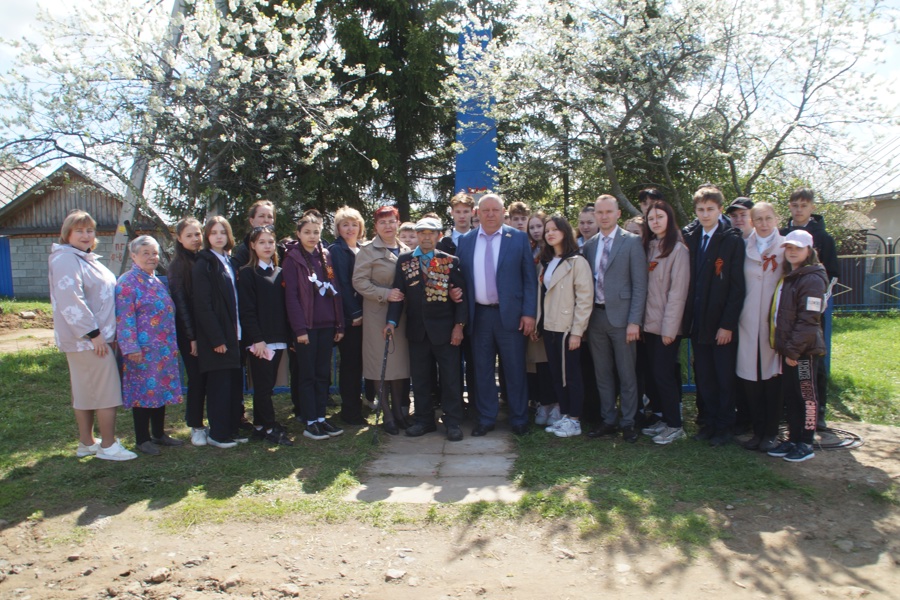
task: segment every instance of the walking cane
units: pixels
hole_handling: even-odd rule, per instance
[[[375,426],[373,429],[373,443],[377,442],[378,434],[379,417],[383,412],[384,408],[382,402],[384,397],[385,387],[386,366],[389,352],[390,344],[392,340],[392,332],[387,335],[385,342],[385,346],[381,372],[379,395],[375,403],[376,419]]]

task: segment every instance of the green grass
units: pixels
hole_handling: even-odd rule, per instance
[[[38,309],[50,315],[52,311],[49,299],[20,300],[4,298],[0,298],[0,308],[4,314],[8,313],[15,314],[21,311],[26,311]]]
[[[847,419],[864,421],[877,424],[900,425],[900,370],[897,365],[900,357],[900,315],[874,316],[852,315],[836,317],[833,322],[831,374],[828,401],[831,414]]]
[[[558,439],[537,430],[516,441],[519,454],[512,477],[527,492],[521,501],[512,504],[488,503],[425,506],[347,502],[342,499],[357,482],[366,463],[378,451],[370,431],[351,430],[324,444],[297,437],[295,448],[247,444],[231,450],[187,447],[124,463],[108,463],[92,458],[74,458],[77,433],[70,404],[68,370],[64,355],[48,349],[0,356],[0,403],[5,417],[0,421],[0,518],[13,523],[62,515],[80,515],[76,527],[84,525],[81,513],[114,515],[133,505],[152,511],[158,526],[177,533],[202,523],[291,519],[295,522],[358,522],[389,528],[407,524],[445,526],[459,523],[541,521],[571,524],[583,538],[601,543],[626,536],[682,547],[687,553],[727,534],[718,516],[726,505],[753,505],[777,495],[812,502],[816,492],[786,477],[780,464],[734,446],[715,451],[691,440],[660,448],[644,437],[635,445],[610,440]],[[842,317],[836,320],[832,402],[844,417],[897,424],[898,386],[892,342],[900,331],[900,319]],[[166,421],[176,435],[187,439],[182,407],[170,407]],[[879,504],[897,505],[897,488],[869,493],[868,499]],[[122,411],[117,429],[126,445],[132,445],[130,413]],[[277,417],[287,423],[291,403],[285,395],[276,396]],[[691,423],[692,396],[685,397],[686,422]],[[87,535],[75,529],[70,536]]]

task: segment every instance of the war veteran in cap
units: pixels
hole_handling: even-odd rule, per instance
[[[463,417],[460,346],[468,312],[464,292],[462,302],[453,302],[450,294],[451,286],[464,290],[465,283],[456,257],[436,249],[436,245],[441,236],[442,226],[438,219],[429,217],[418,221],[415,227],[419,246],[414,251],[401,254],[397,262],[394,286],[403,292],[406,301],[392,302],[388,310],[384,335],[391,335],[401,316],[405,302],[407,313],[407,335],[409,342],[410,372],[413,386],[415,413],[415,424],[406,430],[406,435],[414,437],[437,431],[430,392],[434,387],[434,362],[440,367],[441,400],[443,413],[442,419],[449,441],[458,441],[464,438],[460,426]]]

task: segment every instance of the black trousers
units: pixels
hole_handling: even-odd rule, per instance
[[[298,389],[303,417],[309,422],[317,419],[326,417],[330,379],[331,358],[334,345],[335,327],[307,329],[309,344],[294,343],[299,378]]]
[[[581,368],[581,348],[574,350],[568,350],[568,335],[562,332],[543,331],[542,335],[548,362],[540,364],[546,364],[549,370],[555,399],[559,404],[561,414],[580,419],[583,413],[584,393],[584,383]],[[563,383],[563,372],[565,372],[565,387]]]
[[[207,376],[200,371],[199,358],[191,355],[190,339],[179,336],[176,340],[187,377],[187,388],[185,414],[186,426],[193,428],[203,428]]]
[[[708,344],[694,344],[694,363],[698,395],[702,403],[702,420],[701,425],[714,428],[717,432],[730,429],[735,421],[734,385],[736,368],[737,342],[733,340],[726,345]]]
[[[237,434],[243,413],[243,374],[240,368],[207,371],[207,411],[210,427],[209,436],[220,443],[230,440]]]
[[[356,420],[361,418],[362,370],[362,326],[353,326],[345,323],[344,336],[338,344],[340,355],[339,379],[338,384],[341,397],[341,408],[340,415],[342,419]]]
[[[644,343],[647,353],[648,379],[654,381],[652,385],[657,402],[657,406],[662,414],[662,418],[666,425],[673,428],[683,427],[681,412],[682,397],[678,363],[681,337],[677,337],[674,342],[668,345],[663,344],[662,336],[644,332]]]
[[[546,406],[551,405],[557,402],[550,367],[548,362],[539,362],[534,364],[536,373],[526,372],[529,400],[534,403]]]
[[[133,407],[132,412],[134,425],[136,446],[151,440],[151,429],[153,438],[162,438],[164,434],[165,406],[154,408]]]
[[[469,406],[473,407],[477,406],[477,389],[475,375],[475,366],[472,349],[471,340],[471,334],[466,332],[461,346],[464,365],[464,369],[460,370],[461,385],[462,383],[462,377],[465,376],[465,389]]]
[[[804,355],[799,358],[797,366],[792,368],[783,358],[783,373],[782,378],[786,417],[789,433],[789,441],[796,443],[801,442],[807,444],[813,444],[816,427],[818,404],[818,398],[816,386],[818,357]]]
[[[594,364],[590,349],[590,345],[585,335],[582,340],[582,346],[580,356],[584,394],[583,411],[583,415],[582,420],[592,423],[598,423],[602,421],[599,393],[596,383],[596,378]]]
[[[267,429],[273,427],[276,423],[273,401],[273,392],[277,376],[278,367],[284,350],[275,350],[273,360],[261,359],[249,352],[247,360],[253,382],[253,424]]]
[[[432,401],[432,390],[435,384],[433,364],[437,364],[440,372],[441,392],[441,404],[443,412],[443,421],[445,425],[459,425],[463,419],[462,392],[460,374],[460,347],[449,344],[433,344],[426,339],[422,341],[409,340],[410,370],[415,406],[415,420],[420,423],[429,424],[434,422],[434,409]]]

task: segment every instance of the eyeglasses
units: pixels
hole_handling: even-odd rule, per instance
[[[384,226],[387,225],[395,225],[399,223],[396,219],[392,219],[390,220],[380,220],[375,223],[378,225]]]
[[[266,225],[264,226],[254,227],[251,232],[252,233],[258,233],[265,232],[274,233],[275,229],[272,225]]]

